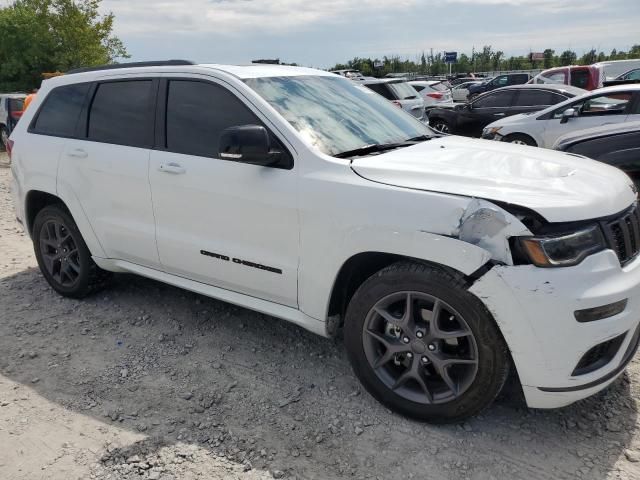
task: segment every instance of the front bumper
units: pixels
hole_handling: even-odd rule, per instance
[[[563,406],[596,393],[606,387],[620,375],[635,353],[638,340],[636,333],[640,320],[640,257],[622,268],[614,251],[607,250],[589,257],[575,267],[543,269],[529,265],[515,266],[495,266],[469,289],[482,300],[495,318],[509,347],[520,378],[528,405],[534,408],[550,408]],[[597,345],[616,338],[622,339],[617,349],[607,363],[583,375],[574,375],[574,370],[584,355]],[[579,323],[574,316],[575,311],[607,305],[628,298],[625,310],[611,317],[586,323]]]
[[[483,132],[480,138],[490,140],[501,141],[503,137],[503,136],[496,132],[496,133],[487,132]]]

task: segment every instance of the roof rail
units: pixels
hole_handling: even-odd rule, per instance
[[[142,67],[161,66],[172,66],[191,65],[195,65],[194,62],[186,60],[172,59],[173,60],[155,61],[132,62],[116,64],[110,64],[98,66],[78,68],[67,71],[66,74],[72,74],[104,70],[108,70],[126,68]]]

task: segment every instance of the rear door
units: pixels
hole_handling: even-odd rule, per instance
[[[486,125],[503,118],[507,115],[515,101],[517,90],[513,89],[505,89],[484,94],[476,100],[470,104],[470,108],[461,112],[456,132],[463,135],[478,137],[482,134],[482,130]]]
[[[297,306],[297,278],[299,243],[297,178],[296,165],[291,163],[267,167],[219,158],[218,142],[223,129],[245,125],[261,125],[273,132],[266,118],[258,116],[239,93],[223,82],[217,83],[210,79],[168,77],[160,88],[156,148],[152,153],[149,173],[157,228],[157,243],[163,269],[167,272],[218,287],[293,307]],[[272,142],[292,160],[290,152],[272,132]]]
[[[530,112],[542,110],[550,106],[567,100],[567,97],[548,90],[533,88],[523,88],[519,90],[519,94],[515,101],[514,107],[506,114],[510,115]]]
[[[633,91],[604,93],[583,98],[554,111],[545,122],[544,131],[542,135],[543,142],[542,147],[551,148],[558,138],[567,133],[604,125],[624,122],[630,118],[637,118],[637,114],[632,109],[636,98]],[[576,116],[571,118],[567,122],[562,123],[563,112],[572,107],[576,112]]]
[[[71,189],[79,200],[108,258],[124,260],[152,268],[160,268],[155,239],[155,223],[153,215],[148,174],[150,150],[153,143],[154,106],[158,82],[150,77],[99,82],[91,85],[88,94],[89,100],[82,115],[77,131],[77,137],[66,141],[60,163],[59,182],[65,182],[64,187]]]

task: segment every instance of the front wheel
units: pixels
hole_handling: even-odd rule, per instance
[[[537,142],[533,138],[529,136],[524,134],[520,134],[516,133],[517,134],[511,134],[504,137],[503,142],[511,143],[514,144],[532,146],[537,147]]]
[[[510,361],[506,345],[493,319],[482,303],[464,288],[464,279],[446,271],[420,263],[400,262],[382,270],[365,281],[355,294],[348,307],[345,322],[345,344],[355,374],[374,397],[393,410],[416,419],[438,423],[456,422],[476,414],[488,406],[500,392],[508,374]]]
[[[95,264],[78,228],[71,216],[65,209],[58,205],[52,205],[42,209],[36,216],[33,227],[32,235],[37,262],[43,275],[52,288],[65,297],[82,298],[104,286],[112,274],[101,269]]]

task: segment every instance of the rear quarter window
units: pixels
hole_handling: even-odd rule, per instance
[[[65,137],[71,137],[75,135],[76,127],[90,84],[84,83],[62,86],[55,88],[48,94],[38,112],[29,130],[32,133]]]

